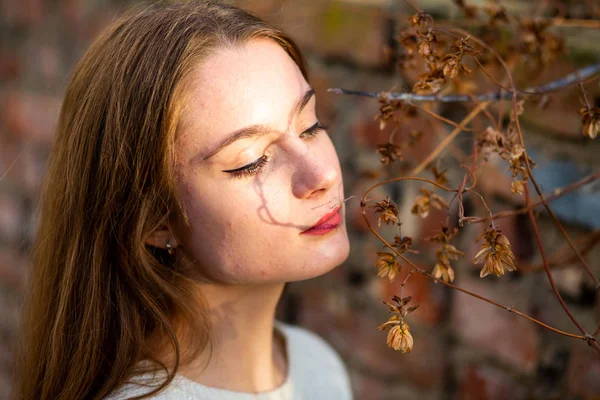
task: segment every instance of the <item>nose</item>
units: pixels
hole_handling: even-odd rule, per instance
[[[303,155],[298,155],[300,159],[297,160],[297,167],[294,172],[292,178],[292,192],[295,197],[302,199],[313,197],[323,196],[336,184],[339,179],[339,174],[337,166],[332,162],[338,160],[334,157],[325,157],[320,154],[316,154],[311,151],[306,149]]]

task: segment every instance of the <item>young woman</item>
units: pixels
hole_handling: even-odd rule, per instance
[[[143,397],[163,399],[351,399],[348,375],[338,355],[322,339],[307,331],[274,320],[275,309],[285,283],[316,277],[329,271],[347,259],[349,246],[345,227],[342,178],[337,153],[315,114],[315,99],[299,49],[284,33],[239,9],[211,2],[193,2],[185,4],[154,6],[122,16],[95,41],[76,68],[65,97],[43,196],[24,322],[16,398],[29,400],[118,399]]]

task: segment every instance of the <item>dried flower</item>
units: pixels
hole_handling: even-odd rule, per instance
[[[597,136],[600,131],[600,107],[593,107],[595,108],[587,107],[583,107],[580,111],[582,118],[582,122],[583,130],[582,128],[583,135],[593,139]]]
[[[455,278],[455,274],[454,270],[449,263],[445,264],[439,262],[435,264],[433,271],[432,269],[432,274],[435,278],[440,279],[440,278],[444,281],[449,283],[453,282]]]
[[[424,12],[417,12],[417,13],[409,17],[408,20],[412,26],[417,26],[415,27],[423,28],[428,24],[433,22],[433,18],[428,14]]]
[[[378,118],[380,122],[380,129],[383,130],[386,126],[388,120],[393,118],[395,113],[403,107],[403,102],[400,100],[389,99],[388,94],[385,92],[380,94],[379,99],[380,106],[379,109],[379,114],[375,117],[376,121]]]
[[[440,231],[434,235],[425,238],[424,240],[438,243],[445,244],[449,243],[452,238],[458,234],[459,230],[455,228],[451,231],[448,226],[442,223]]]
[[[453,282],[455,277],[454,271],[451,265],[451,260],[457,261],[459,256],[461,257],[465,254],[458,250],[454,245],[450,244],[450,240],[458,233],[458,229],[456,228],[451,231],[446,225],[442,225],[441,231],[437,234],[426,238],[425,240],[441,243],[441,247],[436,250],[436,259],[437,261],[432,271],[432,275],[436,278],[444,280],[446,282]]]
[[[399,42],[405,47],[410,54],[412,54],[416,48],[419,42],[417,34],[405,32],[401,32],[396,39]]]
[[[393,223],[398,223],[398,208],[389,197],[379,202],[374,204],[375,212],[379,214],[378,221],[378,226],[381,226],[382,221],[388,224]]]
[[[395,39],[403,46],[399,50],[398,59],[398,63],[401,68],[406,68],[415,67],[416,65],[414,54],[418,44],[419,40],[417,35],[413,33],[401,32]]]
[[[528,161],[531,168],[535,168],[535,162],[527,156],[525,149],[521,146],[519,138],[512,127],[509,127],[507,135],[489,126],[478,136],[476,143],[478,147],[489,152],[497,152],[502,159],[509,161],[509,168],[514,178],[520,174],[524,180],[527,176],[526,160]],[[522,112],[518,104],[517,112]],[[483,157],[487,157],[486,152]]]
[[[490,274],[494,274],[500,276],[504,274],[504,270],[515,271],[514,261],[515,259],[510,243],[506,236],[502,234],[500,230],[495,228],[489,228],[476,238],[478,243],[482,238],[485,240],[480,250],[473,260],[474,265],[484,263],[484,267],[481,271],[480,276],[482,278]]]
[[[524,100],[521,100],[517,101],[514,108],[511,108],[511,122],[514,122],[518,116],[522,115],[524,111]]]
[[[518,180],[511,182],[510,188],[512,193],[517,194],[523,194],[526,181],[522,180]]]
[[[436,44],[439,43],[436,33],[433,29],[430,28],[426,31],[422,31],[418,32],[418,36],[420,40],[418,47],[418,51],[420,55],[424,57],[430,64],[430,70],[433,71],[436,69],[435,64],[438,58],[436,51]]]
[[[490,126],[488,126],[485,130],[480,133],[477,138],[477,146],[482,149],[485,149],[493,151],[498,151],[503,148],[503,144],[505,140],[505,137],[503,133]]]
[[[432,206],[438,209],[447,208],[448,206],[446,202],[438,195],[427,190],[428,189],[421,188],[420,191],[422,195],[417,197],[416,201],[411,210],[411,213],[418,215],[422,218],[426,218],[429,214],[430,206]]]
[[[393,161],[402,159],[402,155],[400,147],[391,143],[386,143],[378,146],[377,152],[380,156],[380,162],[386,166],[390,165]]]
[[[392,299],[395,304],[384,302],[394,314],[388,321],[378,327],[377,330],[381,331],[389,329],[387,340],[387,345],[395,350],[400,351],[403,353],[410,352],[413,347],[413,339],[410,333],[408,324],[404,321],[404,317],[415,310],[419,305],[408,307],[408,303],[411,301],[411,297],[401,298],[394,295]]]
[[[377,276],[381,278],[387,277],[392,282],[400,269],[399,265],[394,254],[385,252],[378,252],[377,254],[379,258],[374,266],[378,269],[377,272]]]
[[[445,78],[454,78],[458,73],[460,68],[468,74],[472,71],[462,62],[464,55],[475,55],[480,52],[473,47],[468,42],[469,38],[467,36],[466,38],[462,38],[454,43],[451,47],[452,53],[445,56],[442,60],[442,73]]]
[[[389,309],[389,311],[397,314],[401,317],[404,317],[418,308],[418,305],[408,307],[408,305],[412,299],[412,297],[408,296],[404,298],[400,298],[399,296],[394,295],[392,298],[393,303],[389,303],[384,301],[383,303],[387,305]]]
[[[458,74],[458,67],[462,68],[466,73],[471,73],[471,70],[467,66],[462,63],[461,57],[451,54],[453,55],[448,55],[442,59],[443,64],[443,73],[444,77],[452,79]]]
[[[519,144],[514,144],[509,150],[500,152],[500,156],[508,161],[509,161],[509,168],[507,168],[511,171],[513,178],[521,174],[522,177],[527,177],[526,156],[529,163],[532,168],[535,166],[535,162],[530,158],[526,154],[524,147]]]
[[[398,325],[393,326],[389,331],[386,342],[387,342],[387,345],[395,350],[405,353],[409,352],[412,350],[414,343],[413,337],[410,333],[408,324],[405,321],[401,320]]]
[[[418,53],[424,57],[431,62],[435,62],[436,58],[435,46],[433,45],[439,42],[435,33],[432,29],[428,29],[428,31],[424,33],[420,33],[419,36],[421,40],[418,45]]]
[[[419,92],[426,92],[435,93],[439,91],[445,82],[445,80],[441,78],[436,78],[428,76],[416,82],[413,87],[413,91],[418,93]]]
[[[412,238],[410,237],[401,237],[397,235],[396,235],[394,239],[395,242],[393,246],[397,249],[400,254],[405,254],[403,253],[408,252],[418,254],[418,251],[409,248],[412,246]]]
[[[446,185],[448,182],[446,175],[447,170],[440,170],[435,166],[431,168],[431,171],[434,176],[435,180],[435,182],[441,185]]]

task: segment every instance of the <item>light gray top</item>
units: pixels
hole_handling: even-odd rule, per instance
[[[272,400],[325,399],[352,400],[352,393],[348,373],[340,357],[330,345],[317,335],[305,329],[275,321],[275,328],[281,332],[284,337],[288,363],[287,376],[283,385],[269,392],[253,393],[240,392],[208,387],[177,374],[171,384],[161,392],[149,399],[162,400],[201,400],[205,399],[218,400]],[[143,386],[133,383],[128,383],[112,394],[105,400],[121,400],[140,395],[151,391],[153,387]],[[154,376],[141,375],[135,378],[135,382],[156,382]]]

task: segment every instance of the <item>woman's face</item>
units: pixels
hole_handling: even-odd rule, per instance
[[[257,39],[236,48],[220,48],[185,80],[185,106],[178,126],[175,146],[176,160],[175,167],[179,193],[189,220],[190,230],[177,225],[175,233],[184,262],[194,261],[202,274],[216,281],[230,283],[260,283],[302,280],[323,274],[343,262],[348,256],[349,246],[344,218],[343,185],[339,161],[331,141],[326,132],[318,129],[314,95],[297,66],[282,48],[271,40]],[[313,226],[326,214],[334,213],[338,206],[342,222],[334,229],[305,231]]]

